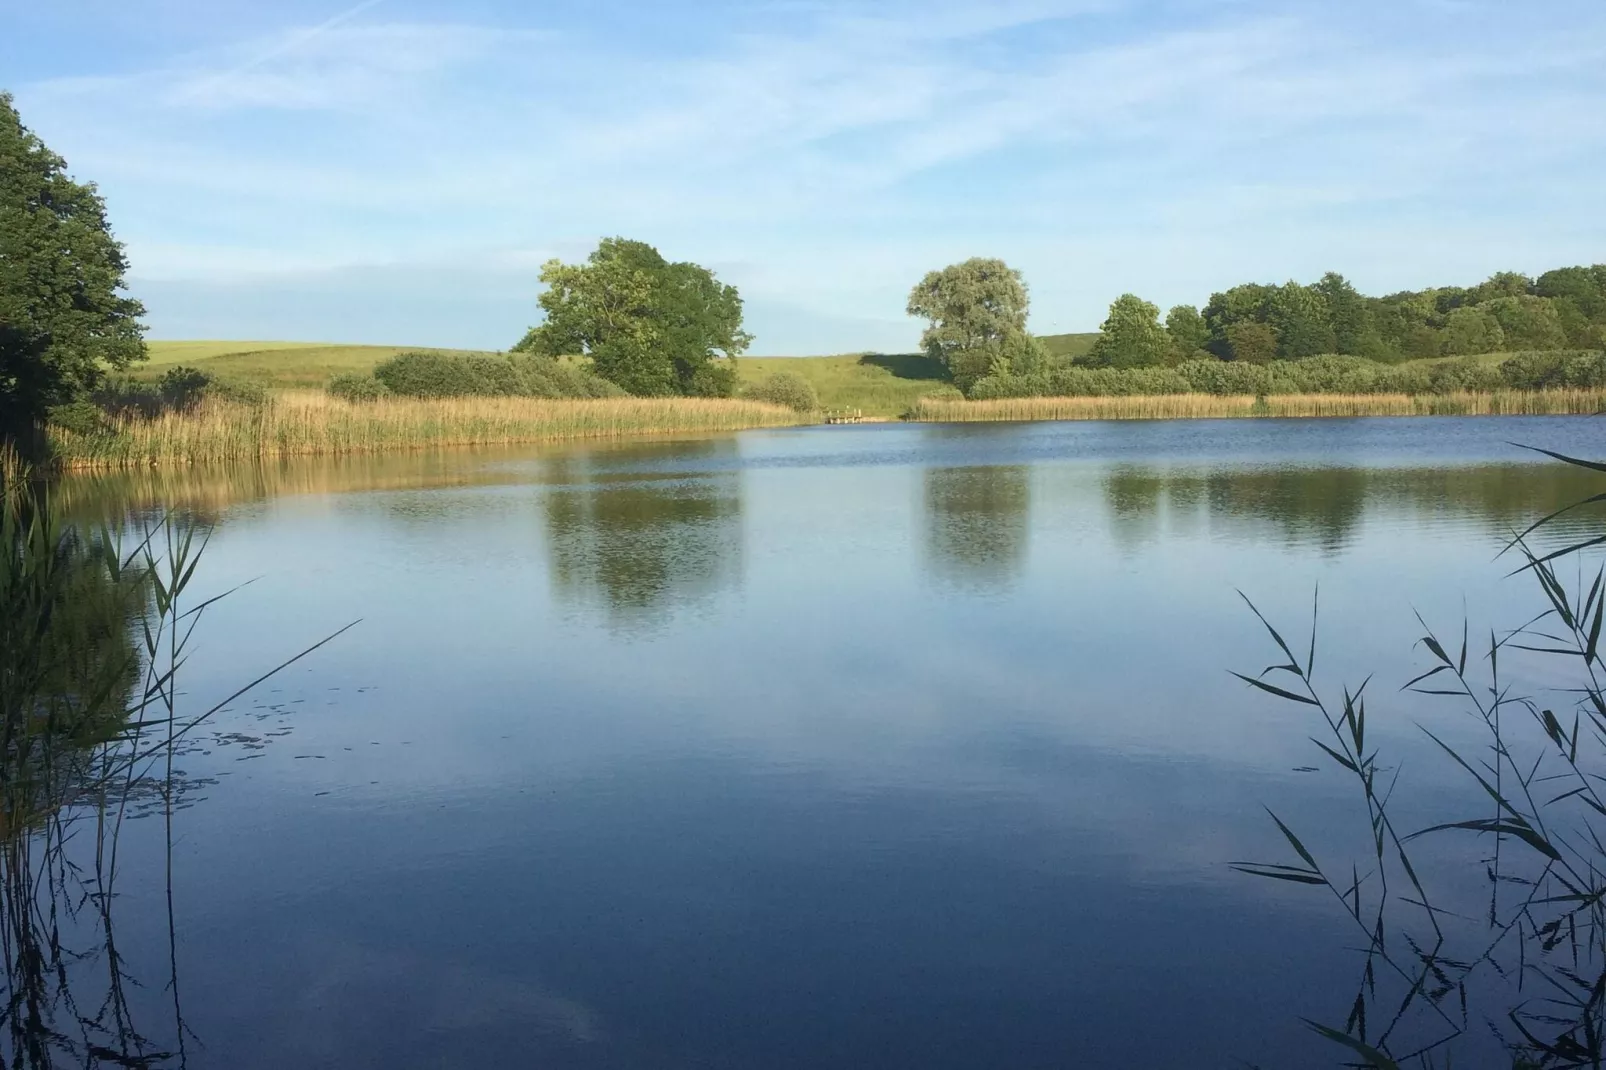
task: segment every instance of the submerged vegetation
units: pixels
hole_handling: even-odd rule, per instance
[[[1297,650],[1256,610],[1280,662],[1244,682],[1317,715],[1322,759],[1350,781],[1366,815],[1369,852],[1364,862],[1339,861],[1272,815],[1292,858],[1286,863],[1238,863],[1236,868],[1259,877],[1322,889],[1354,923],[1363,944],[1355,993],[1343,1020],[1306,1021],[1356,1065],[1388,1070],[1466,1065],[1468,1052],[1492,1043],[1515,1068],[1600,1067],[1606,1060],[1606,795],[1606,677],[1601,640],[1606,610],[1606,565],[1585,568],[1581,557],[1606,544],[1598,513],[1606,492],[1598,492],[1515,533],[1508,549],[1522,561],[1514,573],[1538,586],[1544,609],[1506,632],[1474,633],[1465,620],[1448,636],[1423,623],[1427,667],[1400,690],[1452,702],[1479,725],[1486,748],[1481,754],[1457,748],[1423,726],[1440,757],[1463,775],[1477,808],[1416,830],[1400,822],[1401,764],[1367,737],[1376,689],[1322,686],[1316,681],[1316,624]],[[1447,887],[1427,864],[1421,838],[1472,833],[1481,846]],[[1536,543],[1563,516],[1570,522],[1556,547]],[[1581,470],[1606,474],[1606,464],[1549,454]],[[1596,508],[1579,531],[1577,510]]]

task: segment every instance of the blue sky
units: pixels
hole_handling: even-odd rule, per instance
[[[0,85],[14,92],[25,121],[105,194],[154,338],[268,338],[505,348],[534,320],[540,262],[583,257],[601,236],[620,233],[714,268],[743,292],[758,354],[910,349],[919,330],[902,312],[907,290],[926,270],[972,255],[1001,256],[1026,273],[1034,330],[1095,330],[1112,298],[1132,290],[1166,307],[1241,281],[1309,280],[1332,268],[1373,293],[1606,258],[1606,4],[1597,0],[1322,0],[1088,0],[711,2],[316,0],[0,0]]]

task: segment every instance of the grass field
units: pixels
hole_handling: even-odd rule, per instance
[[[161,341],[148,343],[151,360],[133,370],[137,378],[152,379],[179,363],[228,379],[248,380],[276,389],[317,388],[338,373],[367,371],[385,359],[418,347],[338,345],[281,342]],[[892,418],[902,415],[923,395],[959,397],[940,367],[921,355],[850,355],[839,356],[742,358],[737,364],[743,383],[752,383],[780,370],[798,373],[813,384],[825,409],[860,409],[867,415]],[[433,352],[465,354],[465,350],[426,350]]]
[[[1099,336],[1097,332],[1037,336],[1052,356],[1074,359],[1086,356],[1091,350]]]
[[[400,353],[416,351],[467,354],[479,351],[422,349],[418,347],[246,341],[242,342],[208,341],[148,342],[149,361],[130,369],[136,378],[153,379],[175,365],[184,364],[223,378],[253,381],[272,388],[320,387],[336,374],[368,371],[381,362]]]
[[[909,418],[929,422],[1230,418],[1237,417],[1340,417],[1450,415],[1561,415],[1606,413],[1606,388],[1435,394],[1329,394],[1275,395],[1264,398],[1194,394],[1105,397],[1039,397],[973,401],[925,400],[916,405]]]
[[[946,379],[945,370],[923,355],[852,354],[843,356],[742,358],[737,364],[742,383],[753,383],[779,371],[796,373],[813,384],[824,410],[858,409],[868,416],[895,418],[910,410],[919,399],[927,395],[959,400],[960,394]]]
[[[136,416],[114,420],[111,434],[83,435],[53,427],[50,440],[54,459],[64,468],[162,466],[294,456],[328,455],[455,446],[624,437],[638,435],[712,432],[794,424],[807,419],[788,409],[739,400],[679,398],[626,398],[595,400],[557,400],[520,398],[389,399],[352,404],[313,390],[276,392],[260,407],[212,399],[187,412],[170,412],[150,421]]]

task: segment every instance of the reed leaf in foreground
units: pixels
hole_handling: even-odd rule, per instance
[[[971,401],[923,397],[910,411],[909,419],[931,422],[959,422],[1069,420],[1179,419],[1191,418],[1416,416],[1435,415],[1546,415],[1595,414],[1606,410],[1606,389],[1584,388],[1535,391],[1463,392],[1444,394],[1325,394],[1253,396],[1227,396],[1192,394],[1085,397],[1029,397]]]
[[[183,1067],[191,1035],[183,1019],[171,881],[174,815],[194,785],[173,764],[185,745],[212,746],[196,737],[226,704],[319,646],[310,647],[223,700],[192,712],[183,709],[177,682],[195,629],[216,599],[194,600],[186,594],[206,542],[204,536],[168,521],[146,529],[128,550],[113,533],[61,527],[44,499],[12,494],[0,503],[0,971],[0,1066],[39,1069],[70,1066]],[[142,983],[116,941],[120,843],[126,820],[160,816],[166,829],[167,952],[157,984]],[[164,994],[171,1008],[170,1022],[149,1001],[129,998],[139,990]]]
[[[692,433],[795,424],[804,418],[780,406],[737,400],[690,398],[629,398],[586,400],[484,397],[435,399],[387,399],[352,403],[317,392],[284,392],[257,406],[209,399],[188,412],[169,412],[152,419],[130,416],[113,419],[107,434],[83,434],[52,428],[52,445],[57,463],[66,468],[163,465],[453,446],[603,438],[659,433]]]
[[[1366,685],[1330,696],[1313,681],[1315,624],[1312,620],[1311,654],[1302,665],[1270,622],[1254,610],[1284,662],[1253,676],[1235,673],[1263,692],[1317,711],[1323,729],[1313,742],[1353,786],[1367,813],[1370,854],[1363,864],[1326,862],[1279,819],[1275,824],[1295,856],[1285,863],[1237,862],[1235,868],[1255,876],[1323,887],[1353,921],[1361,941],[1360,981],[1345,1024],[1308,1022],[1313,1030],[1341,1047],[1348,1064],[1380,1068],[1466,1065],[1459,1055],[1468,1041],[1498,1044],[1513,1068],[1601,1067],[1606,1060],[1606,690],[1601,655],[1602,622],[1606,619],[1606,567],[1598,564],[1571,585],[1556,569],[1602,541],[1588,538],[1546,554],[1527,541],[1562,513],[1553,513],[1514,538],[1507,550],[1523,558],[1515,573],[1532,576],[1547,606],[1537,617],[1483,644],[1464,622],[1454,637],[1438,634],[1423,621],[1419,645],[1431,659],[1427,668],[1404,685],[1402,691],[1453,701],[1474,717],[1488,745],[1484,754],[1464,754],[1429,731],[1428,738],[1489,807],[1485,812],[1402,833],[1391,812],[1400,769],[1367,746]],[[1466,881],[1482,886],[1487,908],[1474,920],[1437,907],[1410,853],[1421,837],[1469,834],[1488,844],[1483,856],[1468,865]],[[1502,660],[1518,650],[1548,660],[1551,702],[1517,692],[1502,673]],[[1606,471],[1599,463],[1551,454],[1559,460],[1590,471]],[[1580,504],[1606,506],[1606,493]]]

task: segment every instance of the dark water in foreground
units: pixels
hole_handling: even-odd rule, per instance
[[[215,525],[196,595],[261,577],[208,613],[184,681],[191,702],[208,702],[356,617],[363,623],[236,706],[184,771],[218,781],[174,820],[175,950],[191,1067],[1011,1067],[1311,1065],[1299,1015],[1341,1020],[1353,993],[1353,942],[1330,899],[1233,873],[1231,860],[1286,859],[1263,805],[1341,845],[1354,800],[1306,740],[1316,725],[1228,676],[1275,660],[1235,589],[1302,636],[1321,585],[1320,671],[1331,684],[1380,673],[1379,731],[1404,754],[1424,816],[1464,787],[1420,748],[1419,719],[1455,738],[1457,714],[1394,692],[1423,663],[1413,611],[1446,628],[1516,624],[1534,598],[1494,557],[1510,528],[1595,490],[1589,479],[1507,445],[1512,440],[1598,457],[1606,425],[1584,418],[858,427],[759,432],[691,442],[430,455],[288,465],[263,472],[74,480],[63,495],[84,516],[176,505]],[[131,823],[122,845],[118,941],[150,1033],[172,1028],[160,821]]]

